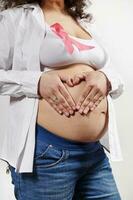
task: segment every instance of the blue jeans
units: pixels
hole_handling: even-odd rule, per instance
[[[16,173],[14,168],[10,164],[9,167],[11,172],[12,182],[14,185],[14,193],[17,200],[87,200],[91,199],[96,200],[121,200],[121,198],[113,176],[112,171],[109,160],[104,151],[102,145],[96,146],[99,147],[88,151],[87,147],[83,147],[77,148],[70,148],[74,145],[71,144],[68,149],[67,146],[63,148],[55,143],[54,143],[52,139],[48,142],[47,138],[44,142],[41,133],[38,133],[36,139],[35,151],[34,158],[33,173]],[[44,131],[48,134],[53,134],[47,130],[43,128],[38,128],[38,132]],[[61,138],[58,136],[53,136],[59,139]]]

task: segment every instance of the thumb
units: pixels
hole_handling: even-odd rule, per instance
[[[60,78],[62,82],[64,82],[68,84],[68,86],[73,86],[73,84],[72,80],[69,76],[65,75],[59,75]]]
[[[84,73],[81,73],[74,75],[73,80],[72,80],[74,85],[79,84],[79,82],[82,82],[80,81],[85,80],[85,76]]]

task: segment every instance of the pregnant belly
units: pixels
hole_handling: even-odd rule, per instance
[[[86,116],[85,114],[81,115],[77,110],[74,115],[71,115],[68,119],[65,115],[61,115],[54,110],[45,99],[40,99],[39,102],[37,118],[37,122],[38,124],[52,132],[52,133],[67,139],[75,141],[85,142],[92,141],[96,141],[98,140],[105,134],[108,121],[108,110],[107,101],[106,96],[93,111],[90,111]],[[66,83],[64,83],[69,92],[72,96],[75,102],[77,103],[79,97],[85,86],[85,81],[83,81],[77,85],[73,87],[69,87]],[[80,65],[72,66],[69,68],[64,69],[60,70],[57,70],[57,72],[61,72],[63,74],[72,75],[76,72],[86,71],[90,70],[91,71],[93,70],[87,65],[83,65],[81,68],[81,63]]]

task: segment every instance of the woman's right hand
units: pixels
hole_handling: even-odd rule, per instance
[[[60,114],[64,113],[68,118],[69,116],[69,115],[74,113],[74,110],[76,110],[76,104],[73,99],[72,97],[65,86],[62,81],[64,81],[64,83],[66,78],[67,80],[67,77],[62,76],[55,73],[53,72],[55,71],[50,71],[42,73],[41,77],[39,81],[38,89],[39,95],[47,101],[56,111]],[[54,96],[58,98],[59,99],[54,101],[52,98],[54,97]]]

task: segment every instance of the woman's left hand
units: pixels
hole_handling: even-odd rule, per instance
[[[81,95],[80,96],[78,101],[76,107],[79,111],[82,115],[82,113],[87,114],[91,109],[91,111],[95,109],[95,108],[107,94],[108,82],[108,80],[105,74],[100,71],[93,71],[89,72],[82,72],[77,74],[70,78],[68,82],[69,86],[73,86],[79,84],[79,83],[81,80],[85,80],[86,84],[86,85]]]

